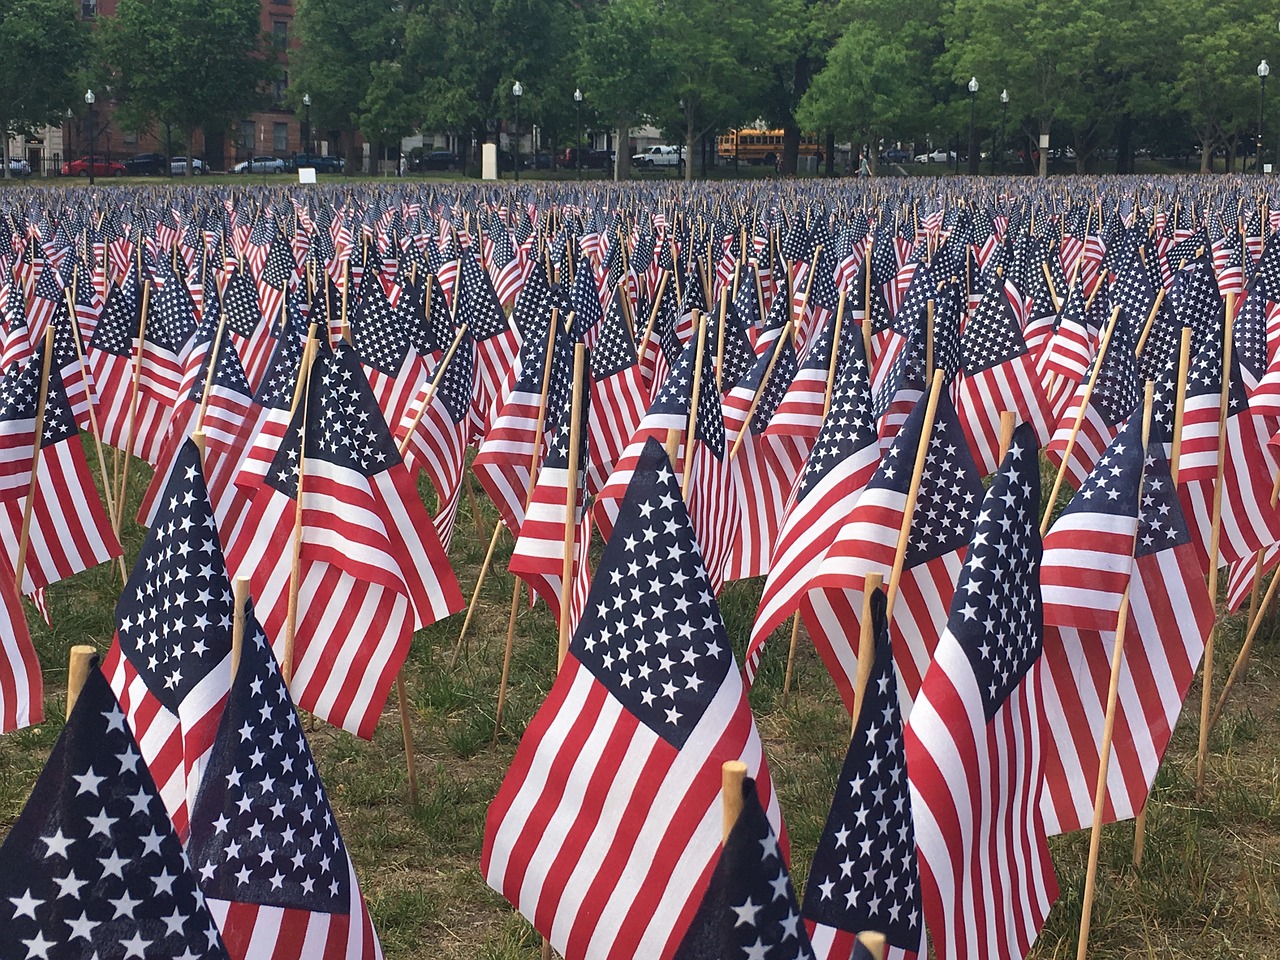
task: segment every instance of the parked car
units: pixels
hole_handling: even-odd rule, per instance
[[[345,161],[338,156],[301,153],[296,155],[292,164],[294,169],[309,167],[314,169],[319,173],[341,173],[345,168]]]
[[[436,170],[443,171],[455,169],[459,164],[459,158],[449,151],[434,151],[424,154],[419,159],[415,169],[422,170]]]
[[[683,161],[678,147],[666,145],[653,145],[632,157],[632,164],[637,167],[668,167],[679,168],[683,167]]]
[[[282,159],[268,156],[257,156],[248,161],[243,161],[235,165],[232,172],[239,173],[283,173],[286,165]]]
[[[108,160],[102,157],[82,157],[73,161],[64,162],[61,172],[63,176],[89,176],[91,163],[94,177],[124,177],[127,172],[125,165],[118,161]]]
[[[28,161],[19,157],[10,157],[8,161],[8,172],[11,177],[28,177],[31,173],[31,169]]]
[[[135,155],[123,161],[124,166],[128,175],[133,176],[160,175],[165,171],[165,158],[161,153],[150,152]]]
[[[900,148],[889,148],[880,156],[880,162],[885,163],[898,164],[911,162],[912,158],[910,154],[906,149]]]
[[[955,152],[936,149],[929,153],[918,155],[914,157],[914,162],[919,163],[945,163],[954,162],[956,157]]]
[[[607,169],[613,166],[614,160],[614,152],[606,150],[583,149],[582,154],[582,169]],[[563,153],[561,159],[561,166],[568,169],[576,169],[578,148],[567,148]]]
[[[187,158],[183,157],[173,157],[170,163],[170,171],[173,176],[186,176]],[[198,158],[192,158],[192,176],[199,176],[205,174],[205,169],[203,161]]]

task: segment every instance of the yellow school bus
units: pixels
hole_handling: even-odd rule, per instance
[[[736,159],[753,165],[774,164],[783,152],[784,134],[783,129],[763,130],[745,128],[738,130],[730,130],[717,137],[717,151],[722,161]],[[820,152],[819,140],[815,134],[801,133],[800,138],[799,157],[814,156]]]

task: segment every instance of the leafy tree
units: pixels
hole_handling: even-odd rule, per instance
[[[82,91],[78,83],[77,70],[85,62],[89,41],[74,0],[0,0],[0,49],[3,53],[3,67],[0,71],[0,160],[5,178],[10,176],[7,144],[10,136],[28,133],[45,124],[59,122],[68,107],[76,102]]]
[[[189,145],[197,129],[224,130],[233,118],[251,112],[264,102],[263,88],[278,70],[259,24],[260,7],[257,0],[120,0],[116,16],[101,23],[101,52],[112,78],[112,94],[120,104],[121,121],[142,131],[157,122],[180,131]]]

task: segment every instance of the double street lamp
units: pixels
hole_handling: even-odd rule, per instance
[[[583,95],[580,88],[575,88],[573,96],[575,103],[577,118],[577,146],[575,150],[576,172],[576,179],[581,180],[582,164],[583,136],[581,116],[581,107],[583,99]]]
[[[968,89],[970,96],[970,107],[968,157],[968,167],[967,171],[969,175],[977,175],[979,171],[979,160],[975,137],[975,126],[976,94],[979,88],[979,84],[976,77],[972,77],[968,83]]]
[[[521,82],[517,81],[513,84],[512,91],[515,103],[515,124],[513,154],[514,158],[514,179],[518,183],[520,166],[520,125],[519,114],[520,100],[524,91]]]
[[[86,91],[84,99],[88,109],[90,147],[88,163],[89,184],[94,186],[95,180],[96,152],[96,119],[94,109],[96,98],[91,88]]]
[[[302,102],[305,108],[305,112],[303,124],[302,139],[304,147],[304,152],[308,154],[315,154],[311,147],[311,108],[312,100],[309,93],[304,93]]]
[[[1002,104],[999,138],[999,144],[996,151],[1000,156],[1001,169],[1003,170],[1003,144],[1005,136],[1007,113],[1010,98],[1007,89],[1003,89],[1000,95],[1001,106]],[[994,173],[995,165],[995,160],[993,157],[992,164],[992,170]]]

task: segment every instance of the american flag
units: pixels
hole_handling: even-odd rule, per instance
[[[762,651],[769,634],[797,607],[828,549],[879,463],[879,444],[870,407],[868,373],[859,336],[833,384],[831,407],[786,506],[782,525],[775,543],[759,608],[743,666],[749,683],[754,681]]]
[[[1040,808],[1045,751],[1041,743],[1043,630],[1039,586],[1039,463],[1030,426],[1018,426],[1008,454],[985,497],[951,607],[948,622],[905,729],[906,756],[926,924],[939,958],[1025,958],[1058,892]]]
[[[391,304],[381,283],[376,281],[366,285],[366,292],[350,318],[351,340],[385,419],[390,424],[398,423],[417,388],[427,375],[426,359],[412,346],[413,318]],[[405,306],[413,307],[414,297],[403,299]]]
[[[1221,409],[1224,369],[1225,310],[1222,301],[1214,294],[1214,301],[1205,306],[1209,320],[1203,338],[1198,340],[1198,348],[1193,354],[1187,374],[1179,460],[1179,483],[1206,481],[1213,484],[1217,476],[1219,449],[1219,417]],[[1228,416],[1247,411],[1247,403],[1234,348],[1227,343],[1225,348],[1231,351],[1229,361]]]
[[[782,824],[759,738],[675,474],[658,442],[650,440],[636,461],[626,498],[599,565],[585,611],[548,699],[532,720],[486,819],[481,870],[489,884],[509,899],[565,958],[672,957],[708,886],[721,843],[720,768],[725,761],[742,760],[755,780],[776,835]]]
[[[374,960],[383,954],[305,736],[266,637],[249,610],[246,614],[244,646],[193,809],[187,853],[210,911],[221,930],[231,959],[304,957],[322,960]]]
[[[230,633],[232,594],[196,446],[187,441],[178,456],[159,509],[116,608],[116,633],[103,668],[137,738],[143,755],[180,836],[187,833],[190,807],[214,736],[230,680]]]
[[[1133,334],[1126,319],[1113,309],[1111,335],[1103,353],[1101,345],[1090,367],[1056,426],[1044,453],[1050,463],[1063,469],[1065,478],[1074,488],[1079,488],[1103,452],[1141,401],[1136,372]]]
[[[1088,477],[1045,537],[1041,579],[1045,620],[1048,624],[1115,632],[1122,597],[1129,584],[1138,520],[1138,501],[1144,454],[1141,441],[1142,416],[1134,416],[1108,447]]]
[[[256,387],[260,385],[273,351],[274,341],[271,333],[272,323],[263,320],[255,287],[251,278],[243,272],[237,271],[228,276],[220,307],[227,320],[227,333],[241,357],[250,383]]]
[[[80,274],[80,281],[75,284],[75,307],[76,319],[83,342],[87,343],[92,337],[104,307],[103,297],[100,295],[95,282],[100,273],[88,270],[88,275]]]
[[[437,509],[433,522],[445,551],[449,549],[456,520],[462,485],[474,375],[474,343],[464,330],[453,358],[437,367],[411,400],[395,431],[397,442],[402,445],[406,464],[410,470],[423,469],[436,489]],[[430,395],[430,405],[419,416]]]
[[[601,321],[599,333],[591,357],[592,379],[589,452],[590,464],[587,476],[588,491],[593,494],[601,488],[644,416],[648,400],[648,392],[644,385],[634,344],[627,327],[620,293],[616,290]]]
[[[120,555],[122,550],[100,499],[81,444],[81,439],[56,367],[52,367],[46,388],[43,425],[30,514],[29,536],[23,571],[22,591],[28,594]],[[19,465],[23,472],[5,477],[0,524],[0,543],[7,557],[17,557],[24,518],[24,507],[32,472],[32,460],[44,349],[43,344],[23,368],[16,368],[0,380],[0,448],[10,454],[10,437],[16,439],[22,448],[23,459],[5,461],[5,473]]]
[[[812,444],[812,438],[791,435],[769,436],[768,428],[796,373],[796,358],[789,337],[775,342],[772,350],[756,360],[751,371],[727,396],[723,405],[727,421],[731,410],[738,409],[738,426],[726,434],[743,438],[729,466],[734,496],[739,500],[741,518],[726,572],[726,581],[762,576],[767,572],[790,492],[805,463]],[[758,392],[759,397],[753,412],[749,406]],[[740,422],[749,410],[752,416],[745,423]]]
[[[6,567],[0,574],[0,600],[3,604],[3,621],[0,625],[0,735],[44,721],[42,676],[39,660],[31,640],[25,615],[13,576]]]
[[[970,456],[953,407],[944,391],[940,394],[933,422],[926,431],[928,396],[918,402],[827,551],[802,603],[803,617],[848,709],[852,709],[857,629],[865,574],[879,571],[889,581],[902,525],[910,523],[903,570],[894,607],[895,651],[900,696],[906,713],[917,695],[941,633],[963,557],[982,498],[981,476]],[[925,458],[913,514],[905,516],[918,450]]]
[[[548,302],[544,301],[542,314],[537,317],[521,346],[514,384],[496,413],[471,467],[510,532],[516,536],[522,525],[531,474],[535,472],[544,452],[535,445],[547,413],[552,409],[550,398],[553,385],[568,383],[572,364],[569,335],[562,317],[552,311]],[[548,392],[544,397],[544,383]]]
[[[819,839],[806,886],[803,913],[819,960],[848,960],[859,932],[868,930],[885,933],[889,960],[909,960],[924,951],[924,932],[920,888],[903,737],[903,727],[883,592],[876,590],[871,599],[874,659],[828,817]]]
[[[65,307],[65,295],[63,285],[57,270],[53,266],[46,263],[42,268],[31,292],[30,305],[27,314],[27,320],[33,342],[43,337],[45,327],[52,321],[60,305]]]
[[[1020,299],[1010,284],[1006,282],[990,286],[965,326],[960,343],[963,373],[957,392],[957,409],[969,448],[981,473],[988,474],[998,468],[1000,415],[1004,411],[1016,412],[1019,421],[1032,424],[1038,444],[1048,441],[1050,416],[1049,405],[1021,331],[1022,323],[1017,311]]]
[[[788,384],[784,385],[785,395],[781,398],[766,430],[766,435],[772,437],[794,437],[810,448],[822,426],[829,379],[833,362],[838,366],[848,354],[850,341],[854,339],[861,340],[860,331],[847,325],[842,326],[839,346],[835,344],[834,321],[830,321],[810,337]]]
[[[1092,305],[1082,285],[1077,284],[1069,293],[1058,316],[1056,329],[1043,347],[1043,358],[1042,369],[1045,374],[1055,374],[1072,383],[1078,383],[1085,377],[1096,348],[1099,334],[1095,326]],[[1096,299],[1105,305],[1107,298],[1099,294]]]
[[[674,960],[722,960],[739,957],[778,960],[814,960],[814,952],[801,920],[800,912],[778,839],[758,796],[755,783],[748,777],[742,785],[743,805],[724,843],[706,892],[674,955]]]
[[[589,349],[594,349],[595,341],[599,333],[599,324],[603,315],[600,299],[600,293],[590,264],[585,258],[580,258],[576,266],[572,281],[567,292],[571,309],[574,314],[573,329],[575,341],[585,343]]]
[[[1120,667],[1117,706],[1103,823],[1133,817],[1142,809],[1203,654],[1204,643],[1215,617],[1201,568],[1160,443],[1152,443],[1148,449],[1140,496],[1136,542],[1131,563],[1129,619]],[[1115,634],[1074,624],[1047,625],[1044,649],[1044,721],[1040,727],[1052,741],[1045,753],[1045,789],[1040,806],[1050,834],[1086,828],[1092,823]],[[1044,557],[1045,565],[1061,562],[1048,537]]]
[[[188,960],[227,960],[227,954],[178,838],[114,696],[95,664],[27,802],[0,849],[0,898],[7,920],[0,924],[0,954],[7,957],[120,956],[184,957]]]
[[[622,498],[630,484],[632,473],[650,437],[664,443],[668,429],[682,431],[676,466],[683,477],[685,457],[694,457],[689,469],[688,504],[706,569],[717,592],[723,584],[740,517],[740,506],[732,491],[722,406],[714,387],[714,374],[710,355],[703,350],[701,383],[692,438],[688,436],[695,362],[698,358],[698,344],[695,336],[680,355],[662,387],[597,497],[594,506],[595,523],[607,540],[611,534]]]
[[[250,577],[265,628],[284,653],[297,496],[302,495],[302,545],[297,586],[298,612],[291,682],[298,705],[359,736],[371,738],[391,683],[406,657],[411,633],[455,612],[464,604],[455,577],[351,347],[341,343],[334,351],[319,350],[307,380],[304,403],[298,407],[267,474],[246,515],[244,535],[232,541],[228,553],[232,569]]]
[[[473,412],[478,435],[487,433],[513,382],[520,345],[520,335],[508,322],[487,275],[468,249],[459,261],[456,323],[466,323],[476,345],[476,376]]]
[[[567,371],[549,391],[546,424],[546,452],[539,470],[508,566],[510,572],[525,579],[547,603],[558,622],[561,617],[561,595],[566,524],[574,525],[574,595],[585,601],[586,591],[579,589],[585,576],[590,535],[590,524],[584,496],[589,434],[587,422],[591,406],[591,380],[588,361],[583,357],[582,381],[578,384],[579,401],[579,445],[576,451],[571,450],[574,390],[572,371]],[[565,516],[569,492],[571,455],[574,459],[573,518]],[[580,604],[571,607],[570,624],[575,623],[580,612]]]

